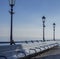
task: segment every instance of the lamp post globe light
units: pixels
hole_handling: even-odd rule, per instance
[[[55,42],[55,25],[57,24],[53,23],[53,39]]]
[[[15,4],[15,0],[9,0],[9,5],[12,6],[10,5],[14,6]]]
[[[9,4],[11,8],[11,10],[9,12],[11,16],[11,22],[10,33],[10,45],[15,44],[13,38],[13,16],[14,12],[13,11],[13,7],[15,4],[15,0],[9,0]]]
[[[45,21],[46,17],[44,16],[42,17],[43,27],[43,43],[45,40]]]

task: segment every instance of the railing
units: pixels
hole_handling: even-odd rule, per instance
[[[39,42],[43,42],[43,40],[28,40],[30,41],[27,40],[25,41],[13,41],[16,43],[27,43],[32,42],[30,43]],[[2,42],[1,40],[0,44],[7,44],[11,42]],[[52,40],[46,40],[47,42],[50,41],[54,41]],[[60,40],[56,40],[56,41],[60,41]]]

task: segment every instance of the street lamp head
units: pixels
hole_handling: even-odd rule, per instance
[[[46,17],[44,15],[42,18],[43,23],[44,22],[45,22]]]
[[[9,4],[10,6],[14,6],[15,4],[15,0],[9,0]]]
[[[54,26],[57,24],[53,23]]]

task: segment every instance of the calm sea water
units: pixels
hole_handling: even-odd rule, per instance
[[[32,41],[37,40],[43,40],[40,38],[30,38],[20,39],[22,38],[18,39],[20,38],[16,38],[12,40],[17,41],[29,41],[34,40]],[[10,41],[10,39],[8,38],[0,38],[0,42],[11,42]],[[1,44],[1,43],[0,44],[1,45],[9,45],[10,43]],[[53,40],[51,39],[45,39],[48,40]],[[19,44],[21,43],[17,43],[15,44]]]
[[[19,38],[13,38],[14,41],[24,41],[28,40],[26,41],[33,40],[44,40],[41,38],[23,38],[25,39]],[[10,40],[10,38],[1,38],[0,36],[0,43],[2,41],[3,42],[7,41],[8,43]],[[54,40],[52,39],[45,39],[48,40]]]

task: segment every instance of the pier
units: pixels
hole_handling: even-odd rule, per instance
[[[60,52],[59,41],[44,41],[46,42],[41,41],[43,42],[39,41],[40,42],[36,41],[31,42],[33,41],[25,41],[25,43],[21,43],[14,45],[6,45],[0,46],[0,56],[5,56],[7,59],[12,59],[10,58],[19,59],[37,59],[41,58],[52,55],[55,55],[58,54],[56,55],[60,54],[59,50]],[[3,57],[0,57],[1,58]]]
[[[60,9],[59,4],[60,6],[60,1],[58,0],[7,0],[9,1],[5,0],[0,0],[0,10],[1,8],[0,13],[1,17],[0,18],[0,29],[1,27],[0,32],[0,59],[60,59],[60,24],[59,26],[60,22],[59,24],[60,18]],[[9,10],[9,15],[8,13]]]
[[[60,47],[58,46],[59,47],[55,47],[49,50],[48,50],[45,52],[36,56],[30,59],[60,59]]]

